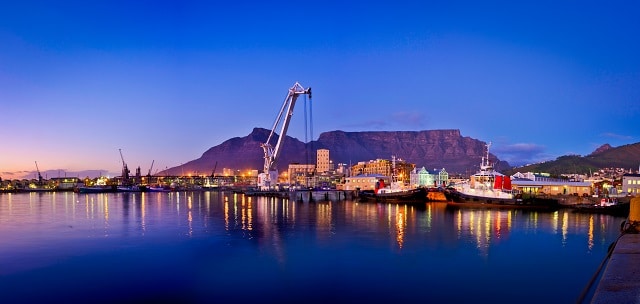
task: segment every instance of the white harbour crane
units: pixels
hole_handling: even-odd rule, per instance
[[[289,90],[272,128],[270,134],[265,143],[260,144],[264,151],[264,165],[263,172],[258,175],[258,185],[261,190],[269,190],[273,188],[277,182],[278,172],[275,165],[281,152],[282,143],[286,136],[290,121],[297,98],[301,95],[308,95],[311,100],[311,88],[305,88],[297,82],[289,89]],[[277,142],[275,147],[270,144],[275,131],[281,123],[281,127]]]

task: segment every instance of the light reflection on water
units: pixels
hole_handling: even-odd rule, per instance
[[[580,214],[565,210],[553,212],[534,212],[522,210],[451,209],[443,203],[430,203],[420,206],[334,201],[304,203],[283,199],[246,196],[229,192],[192,192],[84,194],[60,193],[0,194],[0,290],[8,299],[47,300],[58,295],[61,300],[83,302],[89,292],[110,290],[104,302],[135,299],[152,300],[156,297],[192,302],[206,302],[212,298],[262,299],[265,292],[274,300],[291,300],[312,292],[325,300],[334,300],[334,293],[347,294],[343,299],[362,300],[368,297],[383,300],[479,301],[513,302],[509,295],[517,295],[519,302],[537,302],[551,297],[559,302],[574,301],[605,255],[608,247],[617,237],[622,218],[595,214]],[[71,287],[79,281],[99,283],[85,292]],[[244,292],[245,284],[251,284],[255,293]],[[452,286],[464,287],[467,292],[455,292]],[[54,278],[58,284],[40,283]],[[32,290],[48,291],[46,297]],[[155,289],[142,289],[153,282]]]

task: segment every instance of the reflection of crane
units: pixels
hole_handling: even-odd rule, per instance
[[[300,95],[307,94],[311,100],[311,88],[304,89],[297,81],[289,90],[269,136],[265,143],[260,144],[264,151],[264,171],[258,175],[258,186],[262,189],[270,189],[273,181],[277,181],[278,172],[275,167],[275,164],[281,151],[281,145],[286,135],[297,97]],[[281,128],[277,142],[274,148],[270,143],[276,129],[283,119]]]
[[[35,161],[35,163],[38,175],[38,185],[42,185],[43,179],[39,170],[37,163],[37,161]]]

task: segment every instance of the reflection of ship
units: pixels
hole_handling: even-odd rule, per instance
[[[494,171],[489,159],[490,142],[487,146],[486,156],[482,157],[479,171],[471,176],[469,182],[445,189],[445,196],[451,205],[465,206],[466,205],[491,206],[534,207],[539,208],[554,207],[558,207],[557,200],[549,199],[535,199],[523,200],[522,194],[517,191],[512,189],[510,177]]]

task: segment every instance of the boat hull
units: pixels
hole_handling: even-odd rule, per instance
[[[96,187],[90,186],[88,187],[78,187],[77,190],[78,193],[104,193],[117,192],[117,188],[116,187],[108,186],[98,186]]]
[[[361,192],[360,196],[362,200],[374,200],[378,202],[401,203],[422,203],[427,201],[427,195],[426,190],[422,188],[413,189],[396,192],[386,193]]]
[[[510,199],[505,198],[487,197],[469,195],[455,190],[447,190],[444,192],[447,200],[447,204],[451,206],[461,207],[492,208],[512,208],[535,209],[543,209],[552,210],[559,209],[560,206],[557,200],[553,199],[546,199],[539,198],[523,199],[519,197],[510,198]]]

